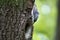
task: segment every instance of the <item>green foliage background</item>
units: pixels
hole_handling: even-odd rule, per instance
[[[39,14],[38,20],[35,22],[34,27],[33,40],[54,40],[55,34],[56,34],[56,30],[57,18],[57,0],[35,0],[35,5],[36,3]],[[47,8],[46,7],[44,11],[42,11],[42,6],[44,5],[48,5],[50,7],[50,12],[48,12],[49,9]],[[46,13],[43,12],[47,11]]]

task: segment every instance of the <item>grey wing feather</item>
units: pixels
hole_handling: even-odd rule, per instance
[[[32,10],[32,21],[36,22],[38,17],[39,13],[36,7],[36,6],[35,4]]]

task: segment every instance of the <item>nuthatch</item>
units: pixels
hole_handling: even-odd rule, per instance
[[[32,27],[28,24],[30,23],[29,20],[26,26],[26,30],[25,28],[26,31],[25,36],[26,40],[31,40],[31,36],[33,28],[34,27]],[[39,14],[35,4],[34,5],[31,13],[32,15],[32,21],[33,23],[36,22]]]

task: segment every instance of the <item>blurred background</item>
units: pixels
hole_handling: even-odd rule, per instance
[[[57,0],[35,0],[35,3],[37,7],[38,13],[39,11],[39,16],[37,20],[34,24],[34,29],[33,36],[33,40],[54,40],[56,32],[56,28],[57,18]]]

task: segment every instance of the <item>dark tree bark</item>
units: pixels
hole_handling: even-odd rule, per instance
[[[57,20],[58,18],[57,23],[57,28],[56,35],[56,39],[54,40],[60,40],[60,0],[58,0],[57,5],[58,11],[58,15]]]
[[[31,10],[32,10],[34,4],[34,0],[0,0],[0,40],[26,40],[25,38],[25,34],[27,30],[26,29],[27,22],[28,24],[30,25],[28,26],[33,28],[32,18],[31,14]],[[32,39],[32,37],[30,39],[27,40],[33,40]],[[32,32],[31,31],[31,36],[32,36]],[[33,30],[33,29],[32,28],[32,30]]]

